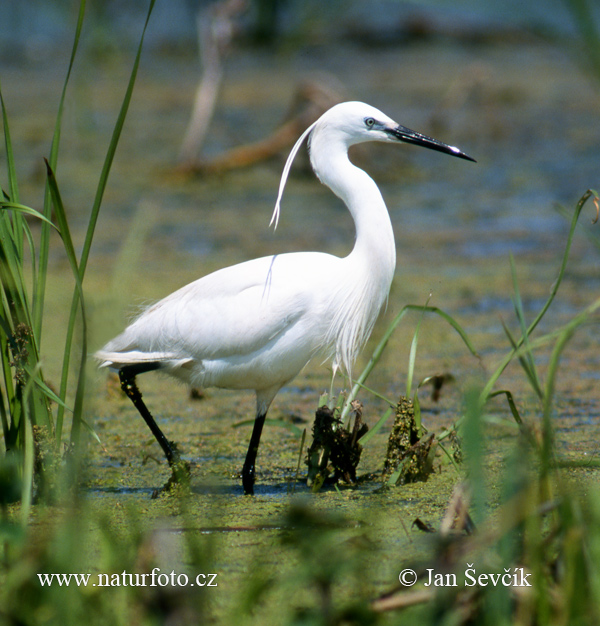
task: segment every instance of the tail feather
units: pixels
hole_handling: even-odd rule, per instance
[[[153,362],[169,364],[171,367],[176,366],[181,367],[193,359],[187,358],[182,358],[174,353],[164,352],[145,352],[137,350],[133,350],[125,352],[116,352],[101,350],[95,353],[94,357],[100,361],[99,367],[107,367],[115,369],[119,369],[125,366]]]

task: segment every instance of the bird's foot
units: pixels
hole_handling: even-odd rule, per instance
[[[244,467],[242,471],[242,483],[243,487],[244,495],[254,495],[254,491],[255,473],[254,468],[247,469],[249,468]]]
[[[162,493],[171,493],[177,490],[189,490],[191,468],[189,463],[178,458],[171,466],[172,473],[170,477],[163,487],[154,491],[152,495],[152,499],[157,499]]]

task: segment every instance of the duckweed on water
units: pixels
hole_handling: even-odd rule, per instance
[[[433,372],[450,372],[456,382],[436,400],[419,395],[421,418],[428,431],[442,437],[467,410],[470,422],[459,424],[464,465],[458,475],[438,449],[428,481],[382,490],[374,479],[346,492],[327,485],[314,495],[301,480],[290,495],[298,461],[299,437],[292,429],[269,425],[259,459],[260,484],[255,498],[242,497],[237,476],[249,434],[248,426],[233,427],[253,411],[252,398],[207,390],[202,400],[190,402],[184,389],[156,376],[146,391],[168,436],[181,444],[183,457],[192,467],[190,488],[151,499],[151,492],[168,478],[168,468],[125,398],[90,371],[86,418],[98,436],[84,451],[78,490],[49,488],[57,499],[40,499],[29,509],[13,502],[22,492],[21,458],[4,455],[0,464],[0,625],[151,624],[452,624],[583,625],[600,623],[600,494],[597,487],[598,400],[597,310],[597,266],[579,249],[561,287],[561,294],[535,336],[515,351],[500,378],[530,436],[514,422],[505,395],[487,399],[490,362],[501,361],[503,336],[494,312],[509,313],[511,276],[490,252],[520,248],[518,320],[506,332],[517,345],[528,315],[546,301],[555,273],[557,239],[536,213],[526,236],[509,220],[527,211],[521,195],[508,217],[494,215],[508,188],[529,198],[556,194],[556,190],[516,189],[526,179],[575,178],[576,159],[566,159],[569,171],[558,177],[549,158],[547,176],[507,169],[488,178],[483,193],[473,199],[451,194],[450,179],[416,194],[425,174],[413,166],[400,193],[390,167],[385,193],[400,207],[413,200],[421,221],[403,209],[402,269],[380,329],[386,327],[408,300],[422,302],[433,286],[435,300],[458,317],[481,356],[481,364],[472,357],[452,328],[423,314],[418,355],[413,362],[416,381]],[[145,79],[142,107],[159,107],[147,130],[133,133],[109,191],[108,217],[99,226],[100,239],[87,274],[89,328],[96,346],[113,331],[96,322],[122,313],[107,276],[116,251],[115,232],[125,227],[137,195],[148,194],[161,210],[144,255],[144,281],[135,273],[135,258],[118,276],[118,287],[146,301],[172,291],[174,276],[183,283],[223,264],[260,254],[273,242],[264,232],[258,205],[271,203],[263,189],[276,184],[276,174],[267,168],[218,181],[190,181],[183,190],[155,177],[150,185],[139,156],[156,159],[148,169],[167,162],[173,124],[174,99],[185,90],[169,59],[169,69]],[[323,225],[315,235],[302,219],[280,232],[277,245],[306,249],[307,243],[340,248],[351,238],[334,205],[321,207],[316,189],[299,182],[295,191],[306,203],[308,219]],[[49,265],[44,367],[50,382],[61,379],[59,362],[72,287],[65,285],[65,265],[52,257]],[[294,387],[283,391],[274,409],[277,420],[309,430],[319,392],[329,385],[328,377],[315,363]],[[493,117],[501,132],[525,117],[528,137],[539,117],[540,97],[527,98],[528,83],[518,87],[519,112],[498,108],[497,93],[483,91],[470,113],[468,127]],[[396,331],[370,378],[372,386],[393,398],[403,386],[411,334]],[[554,72],[553,56],[541,43],[532,48],[503,46],[504,64],[513,57],[521,81],[524,58],[536,61],[536,85],[546,79],[560,101],[575,92],[573,71],[566,79]],[[398,102],[398,93],[382,88],[392,52],[361,50],[359,55],[345,50],[342,68],[363,68],[352,80],[357,93],[372,93],[375,78],[382,98]],[[403,67],[437,79],[464,61],[463,52],[455,49],[449,66],[434,45],[402,48]],[[240,96],[251,82],[264,85],[275,99],[288,89],[286,80],[268,80],[264,54],[258,80],[249,60],[243,68],[244,86],[234,85],[235,103],[225,95],[224,111],[240,116]],[[356,478],[381,472],[391,426],[386,421],[364,446]],[[524,570],[534,587],[466,586],[469,564],[481,575]],[[490,153],[521,169],[532,153],[514,159],[514,134],[497,132]],[[362,390],[363,420],[374,430],[386,406]],[[39,575],[90,575],[87,585],[43,585]],[[80,169],[66,195],[77,217],[87,173]],[[30,138],[40,133],[34,114],[40,95],[36,84],[34,98],[15,107],[28,112]],[[425,587],[430,570],[458,586]],[[496,52],[481,46],[477,52],[489,67],[498,68]],[[408,108],[422,109],[423,91],[412,95],[404,82]],[[577,117],[596,120],[596,95],[587,115],[582,93]],[[399,575],[413,570],[420,581],[412,587],[402,586]],[[244,240],[231,237],[234,220],[244,219]],[[139,137],[154,133],[160,150],[148,150]],[[29,90],[20,70],[14,80],[19,98]],[[569,143],[584,135],[581,128],[560,134]],[[157,585],[134,585],[136,573],[154,579]],[[85,136],[86,156],[102,140]],[[546,458],[537,453],[544,441],[553,443]],[[52,479],[61,482],[62,465],[58,461]],[[223,258],[202,257],[216,247]],[[36,440],[47,443],[48,433],[39,431]],[[75,151],[77,168],[86,161]]]

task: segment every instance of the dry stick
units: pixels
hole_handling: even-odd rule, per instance
[[[250,166],[273,157],[293,145],[300,134],[327,110],[342,100],[343,88],[337,86],[332,88],[330,83],[336,83],[335,78],[328,75],[319,75],[300,84],[295,92],[289,116],[272,134],[263,139],[231,149],[220,155],[210,160],[203,160],[193,159],[183,163],[179,170],[185,173],[213,174]]]
[[[431,601],[435,596],[435,590],[416,590],[404,593],[377,599],[371,603],[371,609],[376,612],[382,612],[401,609]]]
[[[537,505],[532,488],[523,490],[501,505],[495,518],[487,521],[480,527],[477,532],[463,539],[455,545],[454,557],[453,561],[457,563],[462,558],[469,554],[480,552],[498,541],[510,531],[516,528],[532,515],[543,516],[558,508],[559,502],[550,500]],[[418,604],[432,601],[436,596],[436,592],[429,589],[415,589],[408,591],[401,591],[395,590],[373,600],[370,605],[372,610],[376,612],[382,612],[401,609]],[[454,492],[448,507],[443,524],[444,532],[448,532],[449,520],[457,512],[466,511],[464,499],[466,495],[461,485]]]
[[[253,143],[234,148],[208,161],[202,161],[190,164],[190,170],[200,173],[220,173],[228,170],[241,168],[249,166],[272,157],[294,142],[305,127],[300,120],[294,119],[279,128],[267,138]]]
[[[223,76],[222,56],[227,52],[234,34],[233,19],[247,7],[245,0],[226,0],[206,10],[198,12],[197,23],[199,46],[203,67],[203,75],[197,88],[191,117],[186,130],[180,151],[179,158],[180,163],[192,163],[199,153],[213,115]]]

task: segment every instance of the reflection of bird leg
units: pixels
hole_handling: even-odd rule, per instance
[[[147,424],[163,451],[165,455],[173,473],[173,480],[176,482],[189,476],[189,466],[181,460],[175,445],[167,440],[167,438],[159,427],[142,399],[142,395],[138,388],[135,380],[137,375],[150,371],[160,369],[160,363],[156,362],[149,362],[140,364],[123,366],[119,371],[119,376],[121,384],[121,388],[134,405]]]

